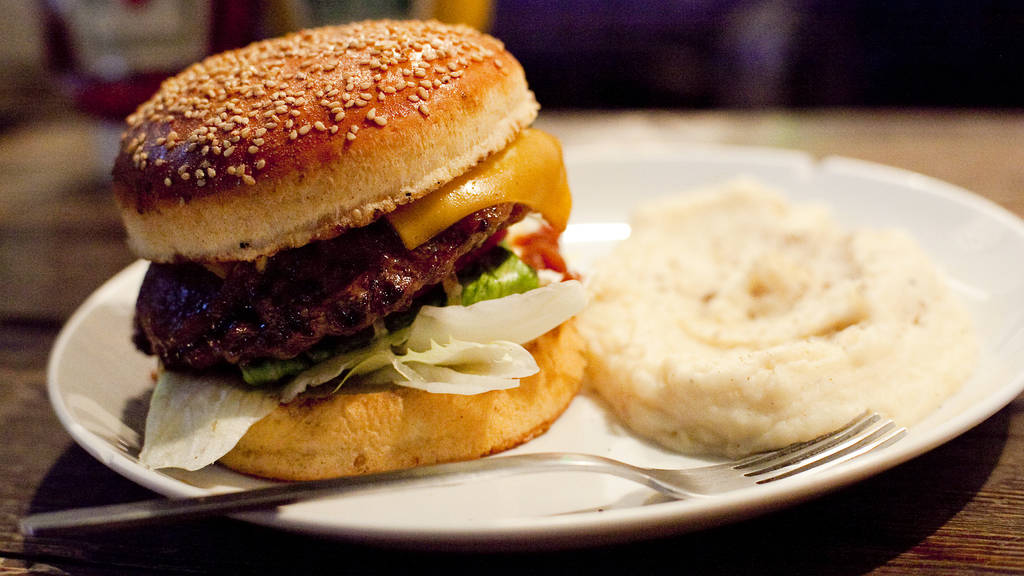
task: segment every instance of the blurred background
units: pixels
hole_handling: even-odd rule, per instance
[[[889,107],[1020,107],[1024,102],[1019,68],[1024,52],[1024,3],[1017,0],[948,1],[788,0],[689,0],[685,1],[569,0],[0,0],[0,129],[70,101],[76,108],[102,117],[121,118],[154,90],[158,80],[204,55],[298,28],[363,18],[425,16],[469,22],[501,38],[525,66],[529,80],[545,108],[730,108],[852,106]]]

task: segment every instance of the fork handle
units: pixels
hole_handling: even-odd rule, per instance
[[[645,483],[637,468],[597,456],[565,453],[533,453],[440,464],[366,475],[289,483],[254,489],[205,496],[151,500],[40,513],[25,516],[20,523],[21,533],[33,536],[55,536],[118,528],[134,527],[265,509],[328,496],[379,491],[401,487],[424,487],[449,485],[475,480],[544,471],[587,471],[609,473]]]

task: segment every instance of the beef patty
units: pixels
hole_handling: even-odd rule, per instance
[[[224,279],[198,263],[150,264],[136,303],[136,345],[146,353],[158,355],[166,367],[173,369],[204,369],[223,363],[237,364],[260,358],[292,358],[326,337],[358,334],[384,316],[408,308],[423,290],[442,281],[468,262],[498,232],[522,218],[527,210],[522,205],[504,204],[477,211],[415,249],[408,250],[384,218],[364,228],[351,229],[336,237],[278,253],[262,262],[236,262],[227,269]]]

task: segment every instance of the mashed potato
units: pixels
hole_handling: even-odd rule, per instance
[[[795,205],[751,182],[734,182],[718,189],[661,200],[642,208],[634,218],[632,235],[593,271],[588,284],[592,301],[579,320],[589,343],[589,382],[627,424],[641,434],[678,451],[734,456],[807,440],[837,428],[867,409],[881,412],[908,426],[930,413],[968,378],[975,364],[976,346],[968,314],[952,296],[927,256],[907,234],[893,230],[842,230],[822,206]]]

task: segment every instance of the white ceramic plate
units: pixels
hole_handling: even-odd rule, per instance
[[[701,148],[625,156],[606,152],[566,151],[575,204],[573,223],[563,239],[569,257],[582,270],[628,232],[626,219],[636,201],[746,174],[781,189],[797,201],[814,200],[829,203],[846,226],[900,226],[912,232],[948,275],[952,286],[971,309],[982,341],[983,355],[980,367],[966,386],[899,443],[876,454],[805,477],[713,497],[670,502],[629,481],[577,473],[552,473],[443,488],[415,489],[297,504],[277,510],[243,515],[243,519],[285,529],[349,539],[443,549],[513,549],[592,545],[688,531],[738,520],[805,500],[888,469],[963,433],[1013,400],[1024,388],[1024,267],[1024,222],[987,201],[948,184],[902,170],[840,158],[817,162],[800,153],[765,149]],[[136,461],[155,361],[136,352],[129,340],[134,298],[146,264],[141,261],[122,271],[91,296],[69,321],[55,344],[49,367],[49,393],[58,417],[77,442],[105,465],[132,480],[167,496],[198,495],[259,485],[259,481],[214,466],[195,473],[148,470]],[[640,465],[670,467],[705,463],[654,447],[622,429],[594,398],[579,396],[548,433],[515,451],[580,451],[614,457]]]

